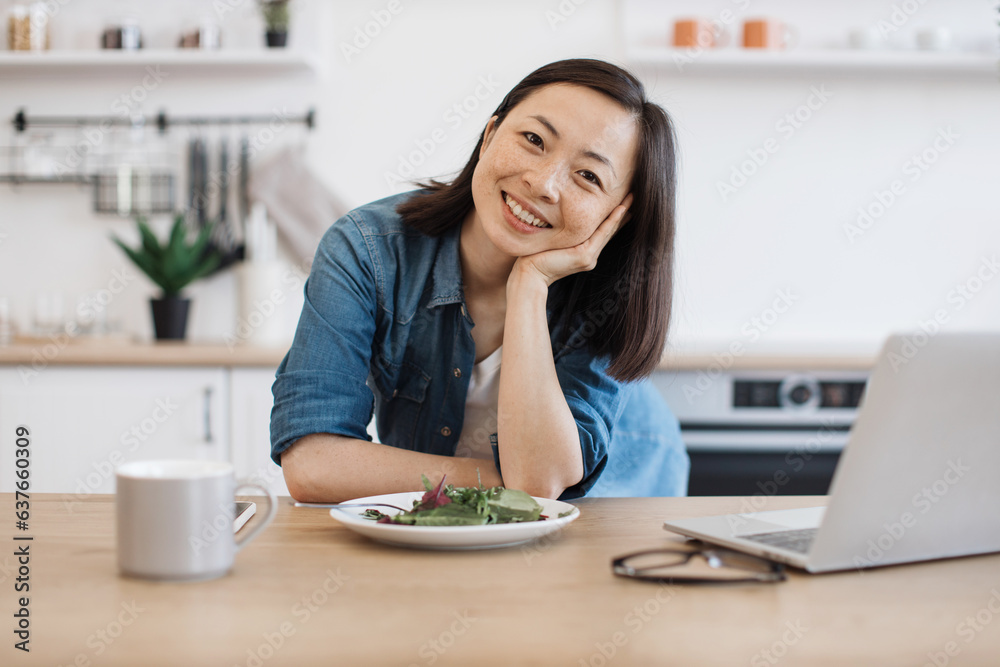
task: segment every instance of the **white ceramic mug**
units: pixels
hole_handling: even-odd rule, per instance
[[[261,485],[244,482],[236,483],[232,464],[220,461],[190,460],[155,460],[124,463],[116,469],[116,504],[118,560],[120,572],[126,576],[163,580],[207,580],[225,575],[232,568],[235,554],[244,547],[272,521],[277,510],[276,497]],[[234,536],[235,491],[244,487],[260,489],[268,496],[267,516],[251,530],[248,526],[237,541]]]

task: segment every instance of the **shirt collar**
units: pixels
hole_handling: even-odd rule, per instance
[[[427,307],[435,307],[447,304],[462,303],[464,299],[462,285],[461,264],[459,250],[459,244],[461,225],[457,224],[441,236],[434,262],[433,275],[433,293]]]

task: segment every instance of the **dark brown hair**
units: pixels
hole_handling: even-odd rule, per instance
[[[629,220],[602,250],[595,270],[570,275],[554,284],[550,298],[555,306],[555,318],[561,322],[563,344],[579,347],[586,345],[593,354],[610,356],[609,373],[618,380],[632,380],[647,376],[657,367],[666,339],[672,302],[675,217],[675,140],[672,125],[666,111],[646,98],[644,87],[632,74],[610,63],[591,59],[573,59],[554,62],[531,73],[512,89],[493,113],[498,127],[513,108],[538,89],[553,84],[573,84],[588,87],[615,100],[636,119],[640,134],[631,191],[634,197]],[[472,182],[483,141],[482,133],[470,159],[456,178],[449,182],[433,180],[421,184],[422,194],[408,199],[396,209],[408,226],[435,237],[462,223],[473,207]]]

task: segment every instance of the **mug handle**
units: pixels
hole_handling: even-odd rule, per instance
[[[277,504],[275,495],[268,489],[259,484],[246,481],[236,483],[235,491],[244,488],[254,488],[264,492],[268,499],[268,511],[266,517],[256,527],[242,535],[238,535],[235,540],[236,548],[237,553],[248,544],[265,528],[271,523],[275,516],[277,511]]]

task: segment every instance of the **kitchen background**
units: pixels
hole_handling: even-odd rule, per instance
[[[28,130],[0,129],[0,320],[5,299],[22,339],[0,353],[0,469],[12,469],[11,424],[30,424],[49,446],[34,458],[35,491],[112,492],[114,466],[129,458],[228,458],[247,475],[285,494],[280,471],[267,457],[272,374],[294,331],[312,251],[323,229],[352,207],[410,188],[409,179],[449,176],[464,164],[491,112],[516,82],[542,64],[566,57],[600,57],[632,68],[673,117],[680,148],[676,290],[667,368],[653,378],[677,414],[692,461],[692,494],[825,494],[880,342],[890,331],[997,329],[1000,324],[1000,227],[994,193],[1000,174],[997,2],[981,0],[728,0],[655,2],[651,0],[367,1],[292,0],[288,47],[267,49],[259,4],[253,0],[146,2],[115,0],[51,0],[32,4],[49,15],[48,53],[0,53],[0,121],[12,121],[23,108]],[[278,262],[252,265],[267,302],[240,303],[242,267],[230,267],[192,285],[188,341],[210,346],[119,345],[153,338],[149,299],[158,291],[109,239],[139,240],[132,217],[96,212],[92,185],[2,182],[26,176],[43,181],[74,154],[85,154],[84,173],[157,168],[173,174],[176,208],[188,206],[188,142],[206,142],[210,183],[220,183],[219,144],[225,138],[232,162],[244,136],[250,147],[250,190],[279,225]],[[790,27],[790,48],[763,52],[738,47],[744,19],[779,18]],[[725,27],[719,48],[668,49],[674,20],[697,16]],[[142,51],[99,51],[101,36],[109,27],[136,25],[142,33]],[[128,128],[131,117],[154,120],[161,111],[172,121],[253,116],[260,122]],[[51,117],[110,117],[125,127],[49,128],[36,121]],[[193,31],[207,42],[221,35],[221,49],[180,51],[178,38]],[[107,321],[101,337],[79,335],[67,343],[66,322],[95,327]],[[246,210],[230,198],[230,221],[238,236]],[[172,216],[159,213],[150,222],[162,235]],[[809,464],[789,477],[789,455]],[[22,10],[0,0],[4,19]],[[121,203],[127,192],[110,189],[110,203]]]
[[[252,125],[255,167],[286,145],[298,146],[318,180],[347,208],[405,189],[407,178],[447,175],[463,164],[491,110],[518,79],[542,63],[569,56],[594,56],[634,67],[675,120],[680,147],[677,290],[672,346],[721,351],[734,340],[759,349],[837,345],[872,350],[889,330],[911,329],[945,309],[948,329],[987,328],[1000,325],[1000,293],[993,258],[1000,241],[994,185],[1000,181],[1000,133],[994,128],[998,97],[996,3],[981,0],[846,2],[751,0],[700,2],[575,0],[490,3],[440,0],[377,2],[293,0],[289,46],[282,54],[264,52],[261,14],[252,0],[159,3],[104,0],[51,1],[51,51],[81,55],[45,65],[23,63],[24,54],[4,54],[0,64],[0,118],[10,119],[23,107],[30,115],[124,116],[126,106],[146,115],[300,114],[316,109],[315,130],[287,122],[274,134]],[[73,317],[78,299],[106,287],[124,267],[137,277],[107,304],[108,322],[145,340],[153,336],[147,301],[155,289],[108,239],[111,232],[136,241],[132,219],[92,213],[92,188],[77,185],[0,184],[0,296],[8,296],[15,322],[23,331],[32,325],[39,295],[62,294],[66,319]],[[179,34],[212,18],[219,24],[228,65],[149,60],[86,64],[82,52],[96,51],[103,28],[137,18],[148,51],[174,48]],[[189,338],[217,342],[236,329],[239,319],[234,272],[226,270],[188,289],[194,299]],[[742,60],[736,44],[743,18],[779,17],[795,28],[797,45],[784,58]],[[711,53],[686,53],[687,61],[665,52],[674,19],[687,15],[729,22],[729,45]],[[175,128],[165,138],[148,129],[144,145],[181,162],[191,128]],[[301,281],[285,280],[281,327],[290,337],[301,301]],[[951,40],[945,53],[916,52],[917,35],[928,28],[948,28]],[[888,42],[879,50],[850,50],[851,31],[880,27]],[[130,140],[126,131],[95,146],[95,154],[122,150]],[[281,258],[295,270],[302,262],[282,243]],[[789,304],[781,316],[762,319],[777,300]],[[153,225],[165,231],[169,216],[157,216]],[[277,64],[260,64],[268,54],[285,58]],[[179,181],[178,205],[187,200]],[[11,128],[0,137],[16,142]],[[149,78],[151,64],[162,76]]]

